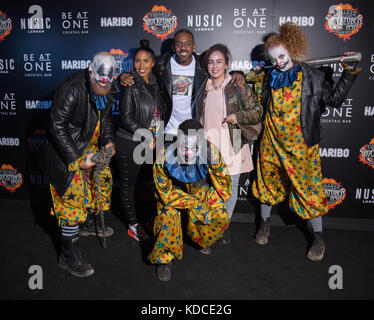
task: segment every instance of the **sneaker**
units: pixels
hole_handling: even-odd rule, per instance
[[[263,220],[261,217],[261,224],[259,229],[257,233],[254,241],[259,245],[266,245],[268,244],[268,240],[270,233],[270,218],[266,218],[266,220]]]
[[[324,240],[323,237],[322,232],[315,232],[314,235],[314,239],[311,247],[308,252],[307,257],[310,260],[315,262],[320,261],[324,258],[325,246]]]
[[[157,265],[156,272],[157,276],[159,280],[165,282],[170,280],[171,278],[171,261],[170,263]]]
[[[209,255],[213,252],[212,251],[211,247],[206,247],[199,250],[201,253],[202,253],[206,255]]]
[[[150,240],[150,238],[143,228],[139,223],[135,223],[137,224],[129,225],[128,231],[128,235],[137,241],[146,241]]]

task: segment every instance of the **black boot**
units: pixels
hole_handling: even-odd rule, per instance
[[[171,278],[171,266],[172,262],[169,262],[171,263],[157,265],[156,272],[157,276],[159,280],[165,282],[170,280]]]
[[[308,252],[307,257],[309,259],[316,262],[322,260],[324,256],[325,249],[325,245],[322,232],[314,232],[314,239],[311,247]]]
[[[93,274],[94,270],[91,265],[87,262],[85,260],[82,256],[79,245],[79,235],[70,237],[66,237],[62,236],[61,241],[61,252],[58,263],[60,267],[68,271],[73,275],[79,277],[87,277]]]
[[[268,244],[268,238],[270,234],[270,218],[266,218],[266,220],[263,220],[263,218],[261,218],[261,224],[259,229],[257,233],[255,238],[255,242],[260,245],[264,245]]]
[[[103,235],[106,237],[112,236],[114,232],[113,228],[105,226],[105,234],[104,231],[104,226],[102,221],[100,215],[93,211],[89,209],[88,209],[86,221],[82,224],[80,225],[79,230],[79,234],[82,236],[92,236],[103,237]],[[105,212],[104,210],[104,216],[111,213],[110,210],[106,210]]]

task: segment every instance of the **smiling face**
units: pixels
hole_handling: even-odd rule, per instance
[[[270,48],[268,51],[268,55],[271,62],[273,66],[275,66],[278,70],[283,72],[293,67],[293,63],[289,53],[286,48],[281,45]]]
[[[176,61],[180,64],[185,66],[190,64],[192,61],[192,54],[193,52],[196,48],[193,38],[190,34],[181,32],[183,33],[181,33],[177,34],[174,40],[174,48],[176,55]]]
[[[149,75],[154,65],[154,61],[151,56],[148,52],[141,50],[139,51],[138,51],[135,57],[134,66],[135,70],[141,78],[142,77],[148,84],[149,82]]]
[[[219,81],[224,79],[226,70],[228,67],[228,65],[225,59],[225,56],[219,51],[214,51],[209,55],[208,60],[208,62],[207,69],[210,76],[214,79]]]

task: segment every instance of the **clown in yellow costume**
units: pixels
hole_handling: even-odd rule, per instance
[[[78,277],[86,277],[95,273],[92,267],[82,256],[79,245],[79,236],[99,236],[105,247],[105,238],[113,234],[113,229],[105,227],[103,213],[109,213],[112,188],[112,175],[108,165],[110,158],[114,153],[113,134],[113,126],[111,116],[112,108],[115,101],[113,93],[118,90],[114,81],[115,60],[108,52],[98,52],[93,58],[89,68],[76,72],[63,81],[56,91],[50,111],[50,123],[48,141],[42,159],[42,168],[49,181],[52,200],[51,214],[55,216],[61,231],[61,253],[59,257],[59,266]]]
[[[228,226],[229,218],[226,210],[225,203],[231,196],[231,179],[226,166],[217,148],[213,145],[202,139],[203,133],[202,126],[198,121],[186,120],[178,127],[185,133],[178,138],[178,151],[170,147],[160,153],[153,170],[154,182],[156,187],[157,207],[157,214],[154,224],[154,232],[156,239],[153,249],[148,258],[152,264],[158,264],[157,275],[160,281],[168,281],[171,277],[171,262],[175,259],[181,260],[183,253],[183,245],[181,221],[181,214],[187,214],[188,218],[187,233],[193,241],[201,247],[202,253],[210,254],[210,247],[221,237]],[[202,136],[192,135],[187,135],[187,129],[202,130]],[[207,148],[207,157],[202,156],[202,141],[205,141]],[[179,160],[181,155],[186,159],[186,164]]]
[[[358,71],[355,66],[344,65],[344,72],[334,88],[330,83],[323,72],[312,66],[299,62],[297,58],[304,57],[306,53],[307,43],[306,39],[300,28],[290,22],[280,26],[280,33],[271,35],[265,40],[264,47],[268,57],[274,67],[268,72],[252,72],[247,75],[247,81],[254,83],[254,88],[265,111],[264,125],[257,157],[257,175],[252,186],[252,193],[261,203],[261,224],[254,241],[261,246],[267,244],[270,233],[270,216],[271,208],[283,201],[288,197],[290,209],[303,219],[309,221],[313,230],[314,239],[306,257],[313,261],[319,261],[323,259],[325,250],[325,245],[322,234],[322,216],[328,212],[327,198],[322,185],[322,176],[318,142],[321,136],[320,117],[327,105],[334,107],[340,107],[357,76]]]

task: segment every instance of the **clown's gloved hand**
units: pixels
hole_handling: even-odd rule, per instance
[[[354,52],[345,52],[345,54],[346,55],[341,57],[340,61],[345,71],[346,70],[347,72],[351,72],[351,73],[356,71],[358,65],[358,61],[348,62],[345,61],[345,57],[346,56],[351,55],[356,53]]]

